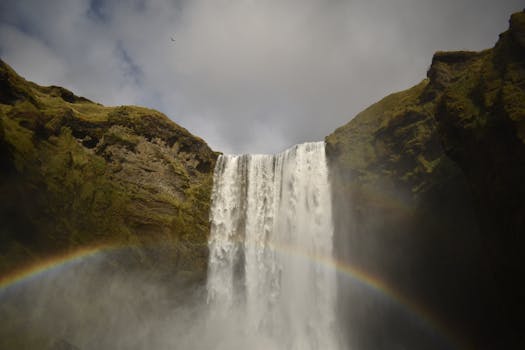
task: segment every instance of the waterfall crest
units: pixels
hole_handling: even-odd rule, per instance
[[[303,143],[276,155],[223,155],[219,157],[215,170],[211,210],[211,233],[209,241],[210,254],[207,286],[210,317],[214,320],[213,324],[232,324],[236,335],[235,343],[226,339],[224,344],[217,344],[217,348],[248,347],[252,349],[339,349],[335,327],[336,278],[334,269],[324,263],[332,258],[332,242],[333,230],[330,191],[324,146],[324,142]]]

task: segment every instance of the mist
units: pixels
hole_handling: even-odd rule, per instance
[[[522,8],[521,1],[369,1],[273,0],[265,1],[85,0],[22,1],[6,0],[0,4],[0,56],[28,79],[44,85],[59,85],[106,105],[137,104],[157,109],[208,142],[213,149],[226,153],[273,153],[302,142],[334,137],[313,147],[324,157],[314,160],[304,157],[301,144],[287,151],[294,156],[222,156],[231,167],[211,232],[223,230],[221,239],[202,245],[209,224],[197,207],[206,211],[208,190],[190,192],[192,181],[211,181],[211,165],[218,154],[206,149],[208,163],[191,153],[206,146],[200,141],[165,151],[182,156],[189,172],[154,152],[144,157],[159,157],[167,172],[156,172],[138,162],[140,182],[135,183],[114,163],[136,161],[134,146],[121,139],[124,158],[96,158],[110,169],[95,176],[114,178],[127,197],[139,203],[129,218],[115,206],[125,228],[139,229],[136,236],[123,229],[119,241],[166,240],[175,250],[165,256],[139,246],[131,255],[151,254],[145,260],[128,261],[126,252],[105,251],[66,262],[0,289],[0,348],[57,350],[88,349],[227,349],[312,348],[365,350],[490,348],[522,334],[519,324],[521,294],[513,283],[523,268],[516,238],[522,220],[521,187],[522,142],[505,122],[485,143],[469,140],[454,148],[448,148],[447,127],[437,115],[442,105],[429,78],[407,109],[404,97],[389,107],[389,120],[379,113],[354,120],[358,126],[331,133],[379,98],[422,81],[436,50],[481,50],[492,46],[507,25],[509,14]],[[28,122],[38,104],[20,100],[13,89],[6,136],[28,138],[19,142],[1,144],[8,165],[6,175],[20,181],[22,204],[6,202],[5,218],[15,212],[23,222],[26,207],[38,213],[32,225],[52,228],[59,219],[67,228],[70,199],[78,194],[57,192],[23,166],[29,164],[59,185],[62,179],[47,171],[45,159],[55,159],[46,148],[46,157],[25,157],[30,145],[47,148],[62,131],[80,155],[94,155],[98,148],[84,146],[90,135],[75,136],[75,122],[56,135],[38,134],[41,124]],[[30,229],[2,231],[15,255],[28,244],[49,253],[79,243],[74,230],[54,236],[51,229],[42,246]],[[509,54],[508,62],[480,78],[475,87],[500,86],[502,96],[521,74],[521,56]],[[177,174],[170,184],[195,203],[156,205],[155,198],[135,196],[139,186],[163,198],[165,188],[149,188],[144,180]],[[194,257],[203,273],[203,261],[210,253],[212,283],[205,283],[203,274],[193,275],[183,265]],[[63,173],[84,171],[68,148],[60,149],[65,159]],[[467,66],[471,60],[490,66],[496,62],[463,52],[451,65]],[[268,238],[274,235],[294,254],[278,252]],[[161,222],[139,217],[145,207],[162,217]],[[480,96],[469,89],[458,88],[467,102]],[[298,155],[299,161],[288,170],[276,168]],[[220,298],[213,306],[213,292],[227,300],[223,314],[213,312],[225,305]],[[494,117],[515,107],[495,104]],[[48,198],[61,210],[46,211]],[[20,260],[37,257],[27,248]],[[146,141],[163,144],[153,132]],[[323,173],[308,173],[321,164]],[[506,196],[513,202],[507,214]],[[91,214],[89,205],[78,215]],[[37,192],[38,206],[30,207]],[[517,92],[512,103],[523,101]],[[60,105],[68,108],[73,104],[63,100]],[[475,192],[490,187],[494,192]],[[473,108],[485,112],[484,104]],[[79,119],[92,117],[79,112]],[[248,165],[255,165],[249,178]]]
[[[234,310],[225,318],[210,318],[204,285],[189,288],[151,277],[151,272],[115,267],[114,260],[121,259],[122,253],[101,252],[94,255],[71,261],[0,290],[0,349],[41,349],[45,350],[102,349],[245,349],[253,340],[242,334],[241,314]]]

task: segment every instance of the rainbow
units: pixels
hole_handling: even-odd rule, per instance
[[[269,244],[269,248],[280,254],[289,254],[325,267],[335,269],[338,273],[394,303],[400,306],[423,325],[425,329],[434,331],[434,334],[456,349],[465,349],[470,347],[459,337],[425,307],[416,301],[409,298],[390,286],[385,282],[361,268],[331,257],[312,254],[295,247],[279,244]],[[5,289],[16,286],[24,282],[38,277],[62,267],[67,266],[102,253],[106,253],[127,248],[120,246],[105,244],[100,244],[71,251],[38,261],[32,265],[15,271],[5,276],[0,276],[0,292]]]
[[[385,282],[378,277],[368,272],[356,265],[352,265],[346,262],[329,257],[310,253],[296,247],[283,244],[272,244],[271,248],[277,252],[286,254],[290,254],[316,263],[322,266],[335,269],[340,274],[376,293],[385,299],[403,307],[402,309],[410,315],[422,325],[425,329],[433,331],[433,334],[447,343],[454,349],[469,349],[468,343],[452,330],[447,327],[444,322],[432,314],[432,312],[422,304],[408,297]]]
[[[4,276],[0,276],[0,290],[16,285],[30,279],[35,278],[57,268],[73,263],[78,262],[86,258],[97,255],[97,254],[114,250],[119,248],[118,246],[106,244],[99,244],[70,251],[64,253],[41,259],[34,263],[16,270]]]

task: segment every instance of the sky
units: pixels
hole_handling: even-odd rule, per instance
[[[507,29],[510,14],[525,8],[522,0],[184,0],[0,0],[0,57],[27,79],[43,85],[58,85],[104,105],[140,105],[160,110],[177,123],[203,139],[215,150],[227,153],[274,153],[301,142],[318,141],[352,119],[360,111],[390,93],[408,88],[425,78],[433,53],[440,50],[479,50],[493,46],[501,32]]]

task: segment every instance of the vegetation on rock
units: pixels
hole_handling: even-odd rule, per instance
[[[410,89],[390,95],[365,110],[326,138],[332,183],[337,254],[342,259],[373,274],[409,299],[425,305],[435,320],[453,333],[463,334],[462,345],[479,349],[524,348],[525,340],[520,321],[525,311],[522,299],[525,291],[518,281],[524,275],[525,175],[525,12],[512,14],[509,30],[502,34],[495,47],[481,52],[436,52],[425,80]],[[42,87],[23,79],[0,60],[0,269],[0,277],[54,255],[98,245],[129,247],[125,261],[126,269],[143,268],[165,280],[189,284],[205,281],[207,261],[208,214],[213,170],[217,155],[202,141],[158,112],[137,106],[104,107],[57,86]],[[368,312],[368,303],[346,305],[343,299],[339,309],[348,309],[349,334],[388,332],[390,337],[368,337],[358,348],[391,348],[380,341],[406,335],[393,316]],[[415,337],[411,348],[424,348]],[[353,288],[340,281],[345,294]]]
[[[408,90],[390,95],[359,114],[351,121],[326,138],[328,156],[331,165],[335,207],[337,248],[340,256],[380,276],[404,293],[430,307],[437,318],[459,333],[467,334],[467,343],[476,348],[503,348],[525,343],[518,321],[525,310],[520,300],[525,291],[516,282],[516,276],[523,276],[525,272],[522,261],[525,253],[523,231],[525,211],[525,51],[525,12],[512,14],[509,30],[502,34],[495,48],[479,52],[437,52],[425,80]],[[396,329],[396,324],[389,326],[393,333]]]
[[[75,95],[66,89],[54,86],[42,87],[21,78],[6,64],[0,61],[0,195],[0,277],[22,266],[30,265],[51,255],[75,250],[82,247],[102,245],[130,247],[135,265],[171,274],[173,279],[185,282],[202,281],[205,277],[207,262],[208,212],[214,164],[217,156],[204,142],[156,111],[136,106],[106,107]],[[161,268],[163,263],[170,269]]]

